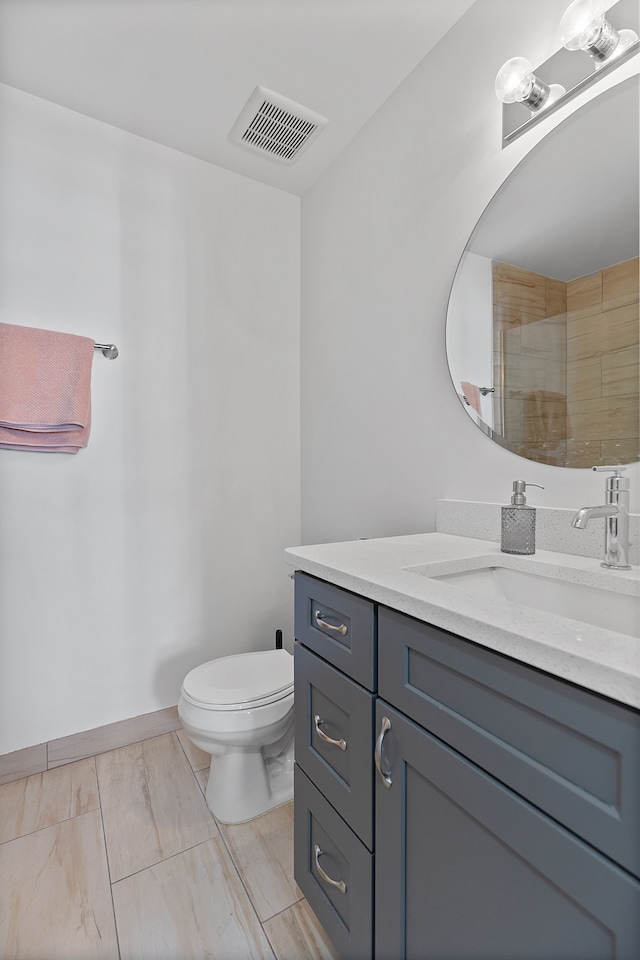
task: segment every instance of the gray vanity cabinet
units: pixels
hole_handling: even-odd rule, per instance
[[[640,904],[637,881],[459,754],[384,702],[377,700],[378,730],[385,716],[392,724],[385,737],[383,759],[392,782],[388,789],[380,782],[376,785],[375,960],[581,960],[637,960],[640,943]]]
[[[640,713],[560,680],[431,625],[386,608],[379,607],[379,696],[455,749],[634,875],[640,878]]]
[[[298,571],[295,576],[295,637],[298,641],[368,690],[374,692],[377,686],[376,605],[369,600]]]
[[[638,713],[552,678],[425,623],[379,607],[379,698],[376,705],[380,775],[375,786],[375,960],[636,960],[640,955],[640,883],[637,878],[640,721]]]
[[[341,960],[370,960],[373,956],[373,858],[371,853],[296,763],[294,773],[295,809],[294,832],[294,865],[296,881],[334,945]]]
[[[342,960],[369,960],[373,955],[373,768],[372,753],[376,665],[376,606],[370,601],[306,575],[296,574],[295,632],[296,638],[294,657],[296,708],[295,712],[294,863],[295,879],[335,946]]]
[[[640,713],[555,678],[450,633],[306,575],[296,574],[296,662],[295,877],[343,960],[637,960],[640,955]]]
[[[295,737],[295,761],[366,846],[373,850],[373,774],[371,758],[371,745],[373,737],[373,695],[298,643],[295,653],[296,722]]]

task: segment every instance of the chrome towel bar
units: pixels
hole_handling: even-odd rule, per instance
[[[118,357],[119,353],[118,349],[115,344],[104,344],[94,343],[94,350],[100,350],[105,357],[110,359],[114,359]]]

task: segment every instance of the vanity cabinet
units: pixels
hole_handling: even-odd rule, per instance
[[[376,673],[376,606],[370,601],[303,574],[296,574],[295,625],[296,641],[294,657],[296,708],[295,712],[294,833],[295,878],[343,960],[359,960],[373,957],[373,846],[374,840],[372,751]]]
[[[638,829],[640,722],[638,714],[410,617],[381,607],[379,611],[379,683],[376,730],[385,732],[378,750],[382,773],[375,785],[376,846],[375,895],[376,909],[375,960],[428,960],[520,960],[631,960],[640,956],[640,840]]]
[[[640,877],[640,715],[635,711],[536,670],[431,625],[386,608],[379,607],[379,696],[604,854],[634,875]]]
[[[365,604],[373,661],[366,669],[368,688],[332,665],[331,644],[316,652],[296,643],[296,782],[295,811],[296,879],[342,957],[365,960],[636,960],[640,953],[640,836],[637,829],[640,800],[640,716],[637,712],[409,616],[358,597]],[[327,583],[324,599],[334,601],[330,624],[353,595]],[[320,606],[296,599],[296,637],[305,634],[297,612],[313,617]],[[297,574],[295,588],[318,595],[318,580]],[[319,730],[332,740],[347,739],[346,751],[317,739]],[[345,758],[355,744],[369,759]]]

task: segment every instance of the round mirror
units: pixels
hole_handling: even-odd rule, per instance
[[[639,77],[632,77],[598,96],[561,123],[520,162],[487,207],[465,248],[453,282],[448,308],[446,337],[449,368],[455,389],[468,414],[489,438],[519,456],[565,468],[640,461],[639,334]]]

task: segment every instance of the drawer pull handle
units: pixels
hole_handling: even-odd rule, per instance
[[[322,731],[321,726],[324,722],[319,715],[315,715],[314,720],[316,732],[321,739],[328,744],[338,747],[341,751],[346,751],[347,747],[347,743],[344,739],[336,740],[330,737]]]
[[[386,789],[392,787],[392,780],[390,775],[383,772],[381,765],[381,754],[383,741],[387,731],[391,729],[391,723],[387,717],[383,715],[381,725],[381,730],[376,743],[374,757],[376,767],[382,782]]]
[[[319,863],[319,858],[323,855],[324,851],[323,852],[317,843],[314,846],[315,862],[317,870],[321,877],[329,884],[337,888],[342,894],[346,894],[347,890],[346,884],[342,880],[337,881],[328,876]]]
[[[316,624],[320,627],[337,632],[344,637],[347,634],[348,630],[347,626],[343,623],[336,625],[330,623],[323,619],[323,615],[320,610],[316,610],[314,615]]]

